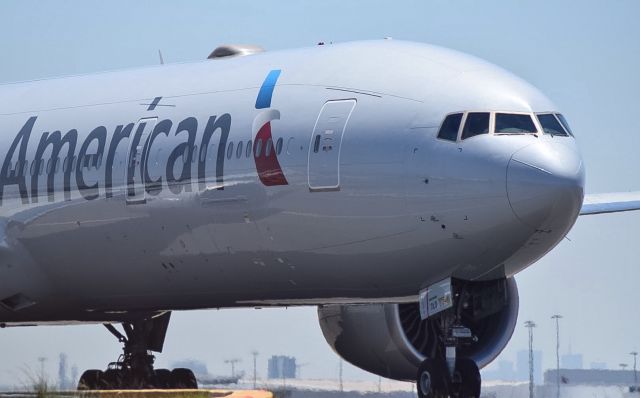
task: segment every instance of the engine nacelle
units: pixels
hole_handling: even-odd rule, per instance
[[[442,337],[436,319],[421,320],[418,303],[400,304],[332,305],[319,307],[318,312],[320,325],[326,340],[336,353],[345,360],[362,369],[383,377],[414,382],[420,365],[426,357],[434,358],[441,353],[442,347],[441,341]],[[469,282],[464,287],[468,301],[473,304],[464,320],[464,325],[470,328],[478,340],[458,349],[458,355],[472,358],[481,369],[496,358],[508,343],[516,326],[519,302],[516,282],[512,277],[506,280],[491,282]],[[496,299],[501,304],[496,307]]]

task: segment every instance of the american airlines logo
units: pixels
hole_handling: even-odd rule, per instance
[[[121,124],[109,135],[106,126],[98,126],[89,133],[82,143],[78,142],[78,131],[74,128],[63,134],[59,131],[43,132],[38,142],[33,159],[27,159],[27,154],[37,116],[30,117],[16,135],[6,155],[0,171],[0,205],[4,197],[5,187],[16,185],[23,204],[39,202],[39,179],[46,178],[47,201],[54,201],[57,188],[56,174],[61,170],[64,200],[71,200],[72,180],[82,196],[87,200],[97,199],[102,191],[107,198],[113,197],[114,163],[120,141],[130,140],[126,166],[126,187],[130,192],[136,184],[141,184],[147,195],[158,195],[165,185],[174,195],[191,190],[192,172],[197,173],[198,190],[206,190],[207,151],[216,136],[218,141],[215,168],[216,189],[224,189],[224,165],[232,119],[231,114],[226,114],[210,116],[205,125],[200,142],[196,146],[196,138],[198,134],[198,120],[194,117],[187,117],[176,125],[171,119],[165,119],[157,122],[150,133],[145,135],[146,122]],[[268,74],[259,91],[255,108],[263,110],[255,118],[253,124],[254,145],[252,152],[259,179],[265,186],[286,185],[287,181],[278,160],[271,132],[271,121],[280,118],[280,111],[270,108],[273,91],[281,71],[273,70]],[[187,139],[169,150],[164,175],[151,178],[148,166],[150,154],[156,138],[161,135],[168,137],[173,130],[175,136],[184,135]],[[86,181],[84,173],[92,167],[96,169],[104,168],[104,179]],[[134,158],[136,153],[132,148],[142,148],[139,162]],[[135,180],[136,175],[140,175],[140,181]],[[191,163],[197,163],[195,170]],[[200,152],[196,153],[195,148],[199,148]]]
[[[260,179],[263,184],[268,186],[279,185],[287,185],[287,181],[283,173],[277,157],[275,148],[271,147],[275,141],[272,139],[271,126],[271,120],[280,120],[280,112],[274,109],[270,109],[272,96],[274,87],[281,72],[280,70],[274,70],[269,73],[262,86],[256,101],[255,109],[265,109],[254,119],[252,133],[255,142],[262,142],[266,143],[265,156],[254,156],[257,171]]]

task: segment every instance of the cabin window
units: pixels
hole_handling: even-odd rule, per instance
[[[469,112],[465,121],[465,124],[462,133],[462,140],[469,138],[479,135],[484,134],[488,134],[489,130],[489,124],[490,114],[487,112]]]
[[[540,114],[536,115],[545,134],[549,134],[553,136],[568,136],[564,129],[556,117],[552,114]]]
[[[243,151],[243,141],[240,141],[237,146],[236,151],[236,158],[239,159],[242,157]]]
[[[254,156],[257,158],[258,157],[261,155],[262,147],[262,139],[257,139],[255,142]]]
[[[446,117],[441,126],[437,137],[441,139],[452,141],[456,141],[463,114],[461,113],[457,113],[455,114],[451,114]]]
[[[533,134],[537,133],[537,130],[530,115],[528,114],[518,114],[496,113],[495,128],[495,134]]]
[[[276,143],[276,154],[279,155],[281,154],[283,147],[283,138],[278,138],[277,142]]]
[[[272,139],[270,138],[269,138],[266,143],[265,154],[266,157],[268,157],[270,156],[273,145]]]
[[[194,145],[192,153],[192,159],[191,157],[192,163],[196,163],[198,157],[197,156],[197,152],[198,146],[196,145]]]
[[[314,153],[318,153],[320,145],[321,135],[319,134],[317,135],[316,135],[314,140],[313,149]]]
[[[245,153],[245,157],[250,157],[252,148],[252,140],[249,140],[247,143]]]

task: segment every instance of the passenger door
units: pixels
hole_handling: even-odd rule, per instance
[[[308,183],[310,191],[335,191],[340,189],[340,154],[341,144],[348,120],[356,104],[356,100],[350,99],[348,100],[338,100],[326,102],[320,112],[311,137],[308,158]]]

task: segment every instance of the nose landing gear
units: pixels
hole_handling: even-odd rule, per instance
[[[436,359],[426,358],[419,368],[417,376],[417,389],[419,398],[444,398],[448,397],[463,398],[479,398],[481,389],[481,378],[478,366],[472,359],[463,357],[454,358],[453,367],[448,366],[450,362],[450,358],[442,358]]]
[[[123,353],[116,362],[111,363],[105,371],[97,370],[88,370],[83,373],[78,384],[78,390],[105,390],[128,389],[197,389],[197,382],[192,370],[181,368],[170,371],[166,369],[153,369],[155,358],[150,351],[161,352],[170,317],[169,312],[155,318],[145,319],[129,323],[123,323],[124,334],[120,333],[112,324],[103,325],[124,345]]]
[[[459,349],[478,342],[471,329],[463,325],[463,320],[469,318],[463,316],[464,311],[468,312],[473,310],[473,299],[469,289],[439,283],[440,295],[444,292],[450,304],[448,308],[442,310],[429,318],[433,319],[439,342],[437,349],[433,351],[432,357],[425,358],[418,370],[417,379],[418,398],[442,398],[446,397],[465,398],[479,398],[481,390],[481,378],[478,366],[473,359],[463,356],[458,356]]]

